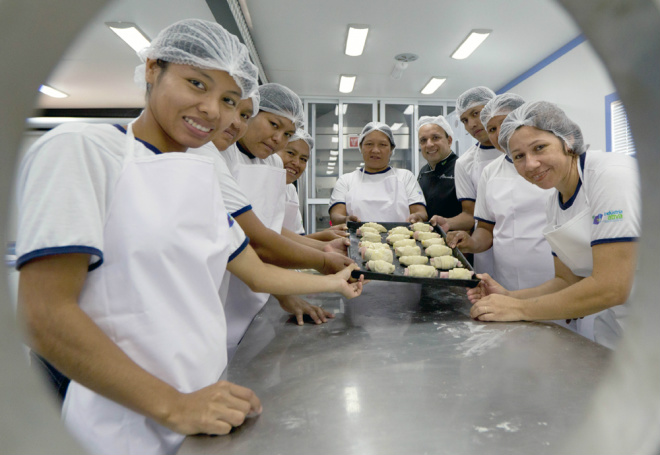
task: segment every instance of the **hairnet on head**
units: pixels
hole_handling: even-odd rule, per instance
[[[297,129],[295,133],[289,140],[289,144],[296,141],[301,140],[303,140],[308,146],[310,151],[310,153],[314,146],[314,139],[305,131],[301,129]]]
[[[292,90],[280,84],[274,83],[268,83],[258,87],[260,95],[260,110],[272,113],[286,118],[292,121],[297,128],[301,128],[304,124],[305,118],[302,101]]]
[[[379,122],[369,122],[363,129],[359,136],[358,143],[361,148],[364,138],[373,131],[379,131],[383,133],[388,137],[393,150],[395,149],[396,145],[394,141],[393,134],[391,128],[387,124]]]
[[[461,94],[456,101],[456,111],[459,119],[466,111],[476,106],[487,104],[491,99],[495,97],[495,93],[490,89],[483,86],[479,86],[470,89]]]
[[[499,144],[510,158],[511,154],[509,147],[509,141],[517,129],[523,126],[529,126],[552,133],[563,141],[566,145],[568,149],[572,150],[574,154],[580,155],[587,151],[588,145],[585,145],[580,127],[570,119],[566,115],[557,105],[549,102],[540,101],[538,102],[526,103],[516,109],[507,116],[500,127],[499,138]]]
[[[248,49],[234,36],[217,23],[196,19],[186,19],[168,26],[160,32],[148,47],[138,52],[138,55],[144,63],[148,59],[158,59],[176,64],[188,65],[203,69],[225,71],[233,77],[242,92],[242,97],[245,98],[255,90],[258,84],[258,68],[250,61]],[[136,67],[136,82],[144,85],[144,78],[145,64]]]
[[[436,117],[430,116],[424,116],[419,118],[418,123],[418,131],[423,126],[429,124],[433,124],[437,125],[442,128],[449,137],[454,137],[453,131],[450,126],[448,121],[446,120],[444,116],[441,115]]]
[[[252,117],[256,116],[258,114],[260,106],[260,94],[257,88],[255,88],[248,96],[243,98],[250,98],[252,101]]]
[[[498,95],[489,101],[482,110],[480,115],[480,119],[483,126],[486,127],[487,123],[494,117],[502,115],[507,115],[525,103],[524,99],[520,96],[512,93],[503,93],[505,94]]]

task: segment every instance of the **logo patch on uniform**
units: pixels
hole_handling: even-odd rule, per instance
[[[231,228],[233,226],[234,222],[234,221],[233,217],[229,214],[227,214],[227,218],[229,227]]]
[[[614,211],[609,211],[602,214],[599,214],[593,217],[593,224],[596,225],[603,223],[622,221],[624,217],[622,210],[612,210]]]

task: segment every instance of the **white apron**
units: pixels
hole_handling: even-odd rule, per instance
[[[226,324],[218,290],[229,258],[228,221],[212,160],[201,156],[173,153],[135,158],[133,133],[130,125],[127,134],[127,150],[121,175],[116,184],[115,195],[107,212],[104,229],[103,265],[89,273],[79,300],[80,306],[115,343],[141,367],[184,393],[198,390],[217,381],[226,365]],[[63,408],[63,417],[67,426],[90,451],[103,454],[169,454],[177,451],[184,437],[72,381]]]
[[[298,197],[297,191],[293,190],[291,192],[295,191],[295,198],[286,197],[285,200],[283,227],[295,233],[300,233],[299,230],[301,228],[299,225],[300,210]]]
[[[507,161],[501,165],[511,167],[510,171],[516,174],[505,174],[494,178],[489,182],[486,196],[488,209],[495,215],[495,224],[493,234],[493,255],[496,280],[507,289],[512,290],[524,289],[538,286],[554,277],[554,263],[550,246],[543,237],[543,230],[546,224],[545,202],[549,193],[528,182],[517,174],[512,164]]]
[[[249,164],[240,164],[237,168],[234,177],[252,205],[253,211],[265,226],[280,234],[285,214],[286,171],[282,168],[278,168],[269,165]],[[264,306],[270,295],[266,293],[255,293],[242,281],[234,275],[230,275],[228,289],[227,301],[225,305],[225,311],[227,322],[227,345],[229,360],[233,356],[238,345],[253,319]]]
[[[481,149],[478,145],[475,151],[476,156],[474,165],[471,169],[470,177],[477,188],[484,168],[494,160],[501,156],[501,152],[494,148],[486,149]],[[496,272],[494,264],[494,255],[492,247],[491,249],[473,255],[474,269],[477,273],[487,273],[492,276],[496,276]]]
[[[376,182],[364,181],[364,171],[355,171],[360,173],[355,185],[346,195],[346,210],[348,215],[356,215],[362,221],[389,222],[405,222],[410,214],[407,194],[404,187],[398,179],[395,170],[391,169],[391,175],[386,176],[383,180]]]
[[[559,259],[577,276],[586,277],[591,276],[593,269],[593,260],[591,242],[591,228],[593,221],[590,209],[587,207],[570,220],[561,225],[555,226],[548,225],[543,231],[544,236]],[[606,346],[612,349],[621,332],[620,319],[627,315],[627,306],[619,305],[576,320],[569,321],[569,327],[583,336]],[[587,204],[589,203],[581,168],[578,164],[578,170]]]

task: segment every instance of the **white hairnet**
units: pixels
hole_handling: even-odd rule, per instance
[[[423,126],[429,124],[433,124],[437,125],[443,129],[449,137],[454,137],[453,131],[451,127],[445,117],[440,115],[436,117],[430,116],[424,116],[419,118],[418,123],[418,131]]]
[[[470,89],[461,94],[456,101],[456,110],[458,118],[459,118],[468,110],[476,106],[487,104],[491,99],[495,97],[495,93],[490,89],[483,86],[479,86]]]
[[[507,115],[525,103],[524,99],[520,96],[512,93],[503,93],[505,94],[498,95],[489,101],[482,110],[480,115],[480,119],[483,126],[486,127],[487,123],[494,117],[502,115]]]
[[[256,116],[258,114],[260,107],[260,94],[257,88],[255,86],[255,89],[246,97],[244,98],[250,98],[252,101],[253,106],[252,117]]]
[[[369,122],[363,129],[359,136],[358,141],[360,148],[364,139],[367,135],[374,131],[380,131],[385,134],[386,134],[389,139],[393,151],[395,149],[396,145],[394,141],[393,134],[391,128],[387,124],[379,122]]]
[[[274,83],[268,83],[263,85],[259,86],[260,98],[260,110],[272,113],[286,118],[292,121],[296,128],[300,128],[304,125],[305,117],[302,101],[292,90],[280,84]]]
[[[168,26],[160,32],[148,47],[138,52],[138,55],[144,63],[148,59],[158,59],[176,64],[188,65],[204,69],[225,71],[231,75],[241,89],[243,98],[248,97],[257,88],[258,68],[250,61],[248,49],[238,39],[217,23],[196,19],[186,19]],[[139,84],[144,85],[145,64],[136,67],[136,80]]]
[[[298,129],[293,136],[289,139],[288,143],[291,143],[300,140],[302,140],[307,143],[308,146],[310,151],[310,153],[314,146],[314,139],[305,131],[301,129]]]
[[[566,116],[566,114],[557,105],[547,102],[542,101],[538,102],[526,103],[516,109],[507,116],[500,127],[499,138],[499,144],[510,158],[509,142],[511,137],[516,130],[523,126],[531,126],[552,133],[559,138],[566,144],[567,148],[573,151],[576,155],[580,155],[587,151],[588,145],[585,145],[580,127]]]

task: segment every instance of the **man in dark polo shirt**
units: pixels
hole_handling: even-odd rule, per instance
[[[428,164],[421,168],[418,179],[426,201],[428,216],[439,215],[446,218],[454,217],[462,212],[462,205],[457,199],[454,181],[454,167],[457,157],[450,149],[453,139],[453,132],[447,120],[442,116],[433,117],[425,116],[418,120],[418,135],[421,152]]]

